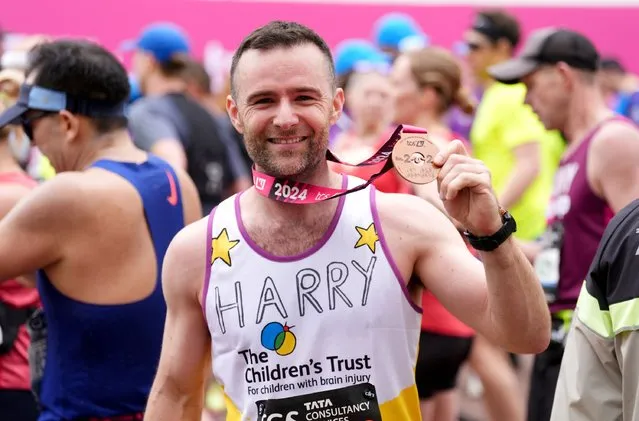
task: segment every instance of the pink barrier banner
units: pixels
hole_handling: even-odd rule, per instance
[[[218,60],[228,51],[233,50],[242,38],[254,28],[274,19],[299,21],[317,30],[332,47],[345,38],[371,38],[373,22],[384,14],[393,11],[409,13],[415,18],[430,37],[432,43],[451,48],[461,39],[464,30],[470,25],[474,11],[483,6],[477,5],[454,5],[440,6],[426,0],[411,0],[409,5],[402,5],[398,2],[374,0],[369,1],[355,0],[338,2],[320,1],[315,3],[292,0],[285,2],[194,0],[112,0],[104,1],[68,0],[9,0],[2,13],[2,26],[8,32],[20,34],[44,33],[54,36],[87,37],[98,41],[116,52],[124,40],[134,38],[143,26],[154,21],[171,21],[185,28],[190,35],[196,54],[201,57],[207,52],[207,61]],[[553,2],[539,0],[534,7],[509,6],[508,10],[520,17],[525,34],[538,27],[559,25],[584,32],[593,39],[603,55],[617,56],[632,71],[639,72],[639,57],[633,44],[639,33],[639,7],[617,6],[604,2],[581,1],[585,6],[573,6],[569,0]],[[521,0],[508,3],[522,4]]]

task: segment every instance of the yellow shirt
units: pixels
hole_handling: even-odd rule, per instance
[[[557,168],[565,144],[558,133],[547,131],[529,106],[524,104],[526,89],[524,84],[508,85],[495,82],[485,92],[476,114],[470,135],[474,155],[485,163],[491,172],[493,185],[498,197],[502,194],[508,184],[516,162],[514,151],[518,146],[532,142],[538,142],[541,146],[541,162],[539,175],[522,196],[509,210],[517,222],[518,228],[515,236],[524,240],[532,240],[542,234],[546,225],[545,215],[551,192],[554,174]]]

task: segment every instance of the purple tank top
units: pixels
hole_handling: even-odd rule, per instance
[[[587,161],[589,148],[595,134],[606,124],[612,121],[625,119],[614,117],[602,122],[592,130],[572,154],[562,159],[554,179],[554,188],[547,213],[548,232],[552,233],[551,246],[558,250],[558,277],[554,299],[550,303],[551,312],[569,309],[574,309],[583,283],[609,220],[613,217],[613,212],[606,202],[595,194],[590,187],[587,176]]]

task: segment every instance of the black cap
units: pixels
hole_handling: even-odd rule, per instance
[[[576,69],[595,72],[599,69],[599,55],[593,43],[585,36],[572,30],[552,28],[544,28],[534,32],[529,36],[518,57],[490,67],[487,72],[496,80],[502,83],[511,84],[519,83],[522,78],[533,72],[543,65],[563,62]]]

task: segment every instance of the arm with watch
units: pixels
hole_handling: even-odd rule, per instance
[[[461,142],[455,141],[435,157],[434,163],[439,169],[437,181],[441,198],[448,214],[464,226],[464,234],[474,248],[480,252],[481,262],[471,255],[455,227],[443,213],[419,198],[404,196],[401,200],[379,197],[377,202],[382,221],[384,236],[403,276],[407,279],[413,271],[423,283],[454,316],[483,335],[489,340],[510,352],[535,354],[545,350],[550,340],[550,317],[542,288],[532,266],[511,235],[516,231],[516,222],[511,215],[500,207],[491,185],[489,172],[482,162],[468,156]]]

